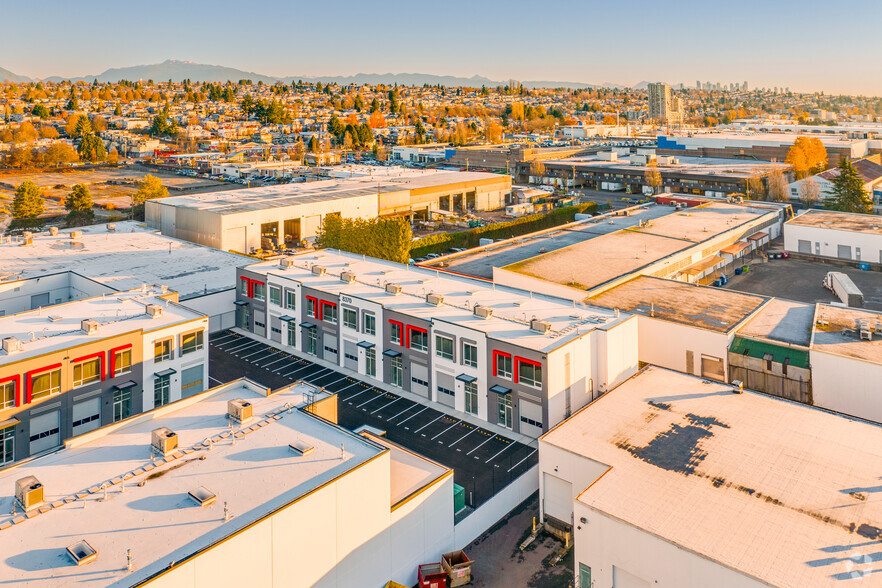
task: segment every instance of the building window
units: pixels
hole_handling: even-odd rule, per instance
[[[170,375],[166,375],[164,376],[156,376],[154,383],[154,407],[158,407],[163,406],[169,403],[170,391]]]
[[[428,351],[428,335],[426,330],[418,330],[410,326],[411,331],[409,335],[410,341],[409,347],[417,351],[426,352]]]
[[[15,379],[0,383],[0,409],[9,408],[15,406],[16,386],[17,381]],[[0,452],[2,452],[2,448],[0,448]]]
[[[125,350],[121,350],[114,352],[113,363],[113,369],[112,378],[121,375],[126,374],[131,372],[131,349],[127,349]]]
[[[172,339],[170,338],[161,340],[154,342],[154,362],[159,362],[171,359],[172,357]]]
[[[12,462],[14,458],[14,433],[15,427],[11,426],[0,430],[0,465],[4,465]]]
[[[376,334],[376,317],[371,314],[363,314],[364,328],[364,333],[372,336]]]
[[[315,318],[316,316],[316,306],[317,302],[315,298],[307,297],[307,307],[306,312],[308,317]]]
[[[358,323],[357,318],[358,314],[356,310],[344,308],[343,313],[343,322],[345,327],[356,330],[358,329]]]
[[[439,385],[437,388],[439,394],[444,394],[453,397],[455,396],[455,391],[448,388],[443,387]]]
[[[540,364],[528,363],[522,360],[519,360],[518,365],[518,382],[532,387],[541,388],[542,386],[542,369]]]
[[[465,412],[476,415],[478,411],[478,403],[477,382],[464,382]]]
[[[242,296],[248,297],[248,290],[249,280],[246,278],[241,278],[239,284],[240,282],[240,286],[239,291]]]
[[[463,348],[462,352],[463,354],[462,361],[463,365],[471,367],[477,367],[478,361],[477,346],[470,343],[463,343]]]
[[[266,297],[266,288],[265,284],[258,282],[252,282],[253,292],[253,299],[260,301],[265,301]]]
[[[286,290],[285,295],[285,308],[292,310],[296,310],[296,291],[290,290]]]
[[[452,361],[454,357],[453,349],[454,347],[454,339],[440,335],[436,335],[436,355],[444,359]]]
[[[511,396],[508,394],[498,394],[497,399],[498,412],[497,415],[497,424],[504,427],[511,429],[513,425],[513,413]]]
[[[100,380],[101,376],[101,361],[98,357],[74,364],[73,369],[73,387],[76,388]]]
[[[337,324],[338,320],[338,310],[336,305],[322,301],[322,320],[332,324]]]
[[[270,299],[270,303],[277,306],[281,306],[281,288],[276,286],[269,286]]]
[[[61,370],[58,369],[49,371],[33,376],[31,380],[31,399],[35,400],[53,395],[60,392],[60,380]]]
[[[508,379],[512,379],[513,372],[512,369],[512,358],[509,354],[495,353],[494,352],[495,374],[498,377]]]
[[[296,322],[292,320],[287,322],[287,345],[289,346],[296,347]]]
[[[403,377],[402,358],[399,356],[391,359],[390,366],[390,383],[395,386],[402,387]]]
[[[390,322],[390,339],[393,344],[401,345],[402,341],[402,326],[400,323]]]
[[[316,329],[307,329],[307,341],[306,352],[313,355],[317,355],[317,334]]]
[[[199,330],[181,335],[181,355],[184,355],[203,349],[203,330]]]
[[[126,388],[122,390],[115,390],[113,396],[113,421],[116,422],[127,418],[132,415],[132,397],[131,388]]]
[[[374,348],[367,348],[365,355],[365,366],[366,374],[372,377],[376,377],[376,352]]]

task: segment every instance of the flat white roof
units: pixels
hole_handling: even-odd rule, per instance
[[[277,275],[299,281],[304,285],[333,294],[344,294],[381,304],[384,308],[431,321],[445,321],[486,333],[488,337],[539,351],[549,351],[585,333],[618,320],[616,312],[545,295],[495,285],[490,282],[455,275],[334,250],[323,250],[318,252],[288,257],[296,265],[287,269],[281,268],[278,262],[263,262],[248,266],[247,270],[266,275]],[[551,330],[546,334],[531,330],[530,322],[533,317],[550,322]],[[486,319],[475,316],[473,310],[475,305],[492,308],[493,317]],[[443,295],[443,303],[437,307],[426,302],[426,295],[431,293]],[[351,284],[341,281],[339,276],[343,271],[356,273],[357,281]],[[386,292],[384,284],[399,284],[403,291],[397,296]],[[324,276],[313,274],[310,268],[312,264],[327,268]]]
[[[0,338],[17,337],[22,345],[22,350],[9,353],[0,348],[0,366],[31,357],[138,330],[151,331],[202,318],[204,315],[163,299],[159,288],[152,286],[142,290],[119,292],[104,296],[79,300],[0,317]],[[84,318],[98,321],[97,334],[87,334],[80,327]],[[160,305],[162,312],[155,318],[147,314],[147,304]]]
[[[779,133],[746,132],[717,132],[695,133],[689,135],[673,133],[665,135],[659,135],[681,143],[696,144],[709,141],[733,144],[741,144],[745,143],[775,145],[793,144],[796,134],[783,135]],[[826,147],[848,147],[857,143],[865,143],[867,139],[849,139],[838,136],[829,136],[810,134],[804,134],[810,138],[818,138]]]
[[[882,502],[878,501],[879,473],[882,468],[882,427],[758,393],[735,394],[731,386],[650,366],[542,437],[541,441],[610,466],[608,471],[586,489],[577,489],[579,502],[677,545],[775,586],[839,586],[852,570],[867,570],[863,562],[877,562],[882,521]],[[865,577],[853,585],[867,586],[875,580]]]
[[[143,283],[167,285],[178,292],[181,300],[234,288],[236,268],[250,262],[250,258],[164,236],[137,221],[116,222],[116,231],[109,231],[104,224],[71,229],[82,232],[82,236],[72,240],[70,236],[71,230],[63,230],[55,237],[46,232],[34,233],[32,246],[22,246],[21,241],[0,243],[0,279],[32,278],[64,271],[72,271],[118,290],[127,290],[138,287]]]
[[[304,405],[306,388],[301,385],[266,396],[266,389],[246,380],[239,380],[72,440],[80,444],[0,472],[0,542],[4,546],[0,566],[2,581],[33,586],[56,586],[69,583],[134,584],[251,524],[386,451],[383,446],[291,407]],[[33,518],[10,516],[16,479],[33,475],[43,484],[48,510]],[[149,458],[152,430],[165,426],[178,433],[179,449],[174,459],[154,465]],[[235,445],[230,436],[226,402],[238,397],[252,403],[254,419],[237,431]],[[84,538],[99,552],[97,560],[78,568],[68,560],[64,548]],[[187,495],[202,485],[218,497],[213,504],[200,508]],[[315,449],[302,457],[288,448],[295,441]],[[133,549],[135,572],[126,572],[126,549]],[[224,521],[224,502],[234,517]],[[101,485],[110,481],[106,502]],[[214,438],[210,451],[202,442]]]
[[[783,170],[787,168],[787,164],[764,161],[724,158],[701,157],[682,155],[673,156],[679,161],[675,164],[660,164],[655,168],[662,174],[675,174],[685,176],[717,176],[723,179],[742,178],[749,177],[758,173],[764,173],[773,168]],[[545,160],[545,164],[560,165],[570,167],[574,165],[579,169],[589,170],[596,167],[600,170],[617,169],[634,173],[645,173],[648,165],[642,164],[632,164],[633,155],[620,155],[613,161],[600,159],[599,153],[559,160]]]
[[[871,214],[862,214],[834,211],[810,209],[794,217],[785,223],[785,226],[802,226],[832,230],[882,235],[882,216]]]

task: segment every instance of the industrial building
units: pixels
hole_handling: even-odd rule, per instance
[[[8,290],[7,282],[69,272],[77,275],[67,293],[79,291],[82,297],[97,296],[110,291],[123,291],[140,287],[143,283],[166,285],[178,295],[180,303],[210,317],[210,331],[232,327],[236,267],[250,263],[253,259],[167,237],[145,227],[143,223],[126,221],[101,225],[93,225],[70,230],[39,232],[23,237],[0,237],[0,291]],[[41,289],[35,281],[31,294],[36,298],[16,301],[14,309],[0,306],[0,316],[5,309],[14,312],[75,299],[49,295],[54,284]]]
[[[511,193],[511,179],[508,175],[431,170],[389,170],[381,175],[362,175],[353,177],[166,198],[148,201],[146,205],[147,224],[166,235],[223,250],[243,252],[292,246],[304,240],[314,240],[325,216],[336,215],[350,219],[372,219],[381,216],[400,216],[428,219],[432,210],[467,212],[497,209],[505,205]]]
[[[453,471],[370,433],[356,434],[335,424],[336,398],[302,384],[272,391],[244,378],[69,440],[62,450],[0,473],[0,539],[5,547],[0,574],[6,582],[30,586],[87,585],[211,587],[222,586],[383,586],[391,579],[409,586],[416,583],[417,566],[454,549]]]
[[[455,275],[335,251],[326,250],[240,268],[239,277],[237,326],[258,338],[265,338],[294,354],[324,360],[370,382],[406,392],[533,438],[633,373],[637,365],[637,324],[634,316]]]
[[[539,439],[541,516],[547,525],[572,532],[577,586],[600,586],[701,588],[706,587],[876,585],[880,509],[872,497],[878,485],[878,471],[882,464],[882,429],[875,425],[735,387],[649,366]]]
[[[865,158],[853,162],[856,171],[863,182],[864,191],[873,199],[874,212],[878,213],[882,208],[882,165],[869,158]],[[817,186],[817,193],[818,205],[824,200],[833,196],[834,179],[840,174],[840,168],[832,168],[804,179],[793,181],[788,187],[791,200],[805,199],[808,181],[814,181]]]
[[[882,216],[850,213],[825,210],[809,209],[784,223],[784,248],[788,251],[820,259],[833,259],[872,264],[882,264]]]
[[[472,168],[504,171],[510,173],[518,169],[519,165],[528,164],[537,161],[570,157],[584,151],[584,147],[537,147],[529,145],[515,144],[504,144],[489,146],[465,147],[457,148],[454,154],[448,158],[448,163],[468,169]]]
[[[770,162],[784,162],[789,150],[793,145],[796,136],[777,133],[765,133],[707,132],[709,133],[665,134],[657,136],[657,151],[659,155],[710,157],[717,158],[737,158]],[[823,144],[827,152],[829,165],[834,166],[844,157],[854,159],[865,157],[882,147],[882,141],[834,136],[816,136]]]
[[[0,467],[57,448],[66,440],[202,391],[208,380],[208,317],[177,304],[177,294],[159,286],[145,286],[138,289],[67,302],[62,287],[54,290],[65,302],[0,317]],[[13,283],[28,292],[36,285],[27,283],[47,280],[36,279]],[[3,295],[18,295],[13,288]]]

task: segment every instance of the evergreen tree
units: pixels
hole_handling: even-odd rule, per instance
[[[873,202],[864,187],[864,183],[854,166],[847,158],[842,158],[839,168],[840,172],[832,181],[833,186],[831,191],[832,195],[828,203],[829,208],[845,212],[862,213],[869,214],[873,212]]]
[[[106,149],[102,140],[94,134],[87,134],[82,139],[78,147],[78,153],[81,159],[85,161],[96,162],[105,160],[107,157]]]
[[[32,227],[40,224],[39,217],[43,212],[45,204],[45,199],[39,187],[33,181],[25,181],[20,184],[16,190],[13,202],[13,222],[15,226],[22,227]]]
[[[94,217],[92,196],[87,186],[83,184],[76,184],[69,195],[65,198],[64,205],[68,213],[66,221],[69,226],[79,226],[91,223]]]

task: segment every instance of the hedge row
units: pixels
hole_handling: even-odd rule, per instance
[[[512,221],[497,223],[459,232],[431,235],[413,242],[410,251],[411,258],[419,258],[431,253],[443,254],[452,248],[469,248],[478,246],[480,239],[485,238],[496,240],[510,238],[557,226],[571,222],[575,219],[575,214],[594,214],[598,208],[595,202],[589,202],[578,205],[558,208],[546,213],[538,213],[522,217]]]
[[[408,262],[408,249],[412,240],[410,224],[405,218],[343,219],[338,215],[328,214],[325,219],[317,237],[317,246],[326,247],[403,263]]]

